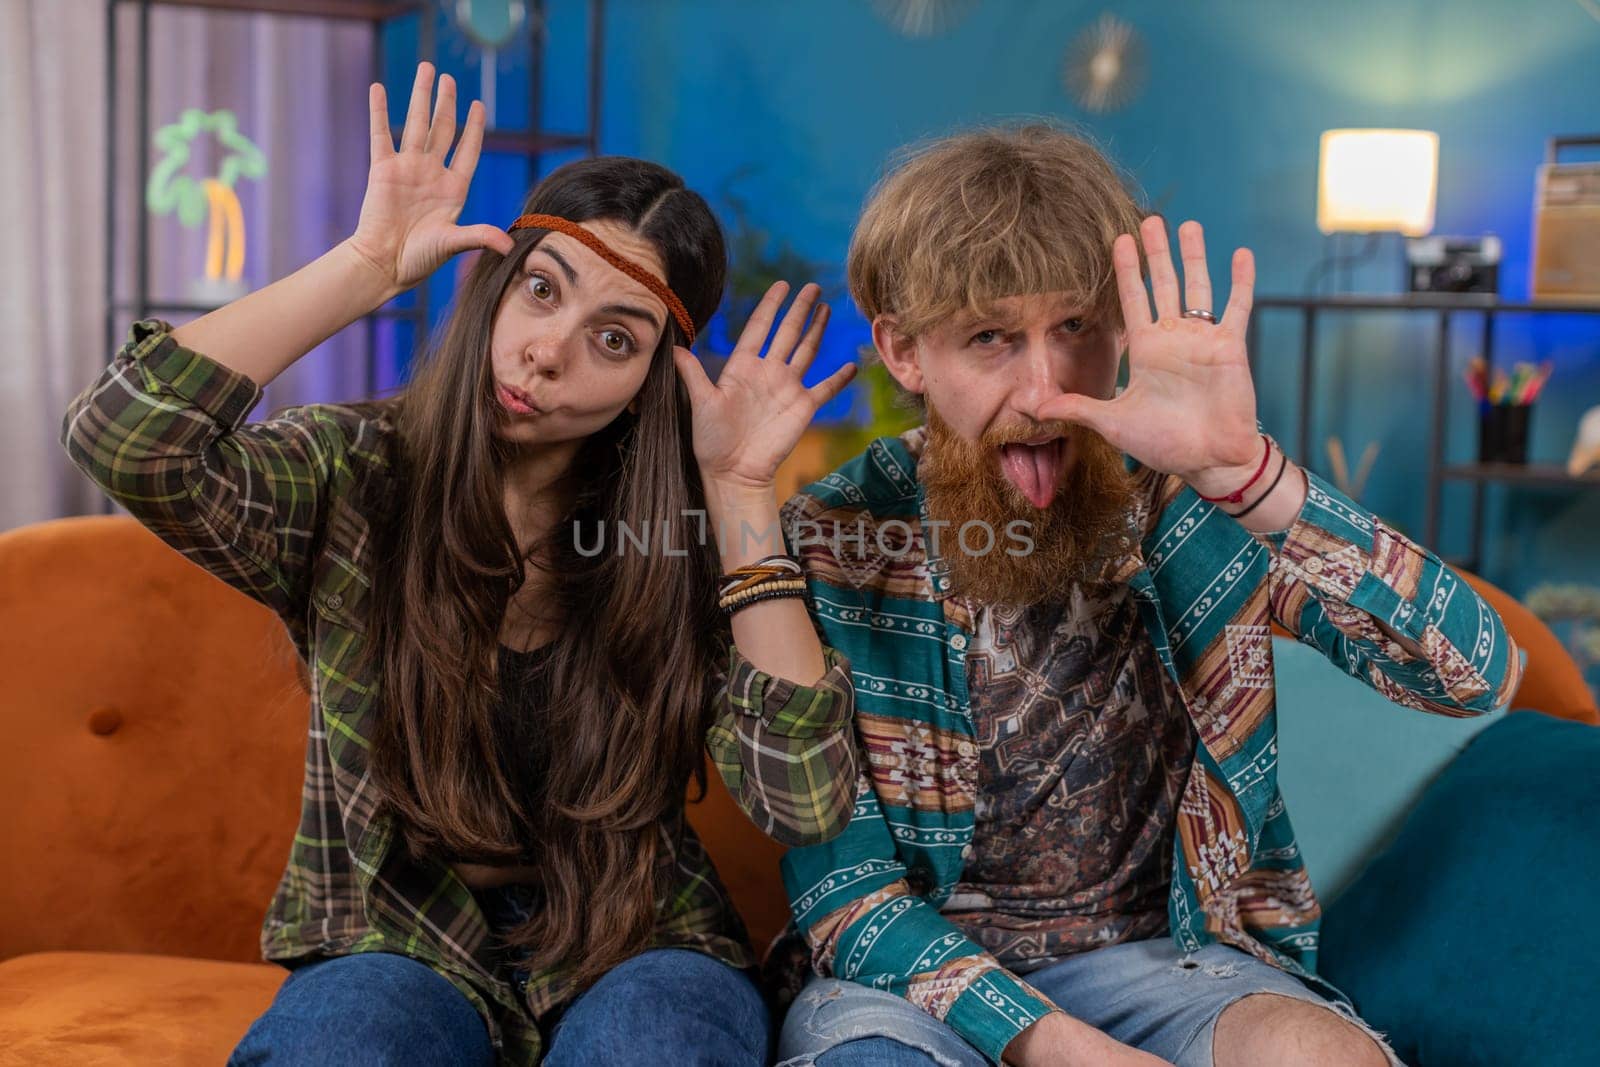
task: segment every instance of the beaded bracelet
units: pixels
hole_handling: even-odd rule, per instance
[[[773,589],[791,589],[804,591],[806,587],[805,579],[793,578],[774,578],[719,596],[719,604],[732,602],[751,595]]]
[[[786,555],[770,555],[750,564],[735,568],[718,579],[720,597],[725,597],[773,580],[793,580],[803,578],[803,570],[798,560]]]
[[[725,613],[730,615],[744,607],[765,600],[792,597],[802,597],[806,595],[806,583],[802,581],[773,581],[718,600],[718,606]]]

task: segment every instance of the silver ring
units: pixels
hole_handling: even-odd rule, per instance
[[[1202,309],[1190,309],[1183,312],[1183,317],[1190,318],[1200,319],[1212,324],[1216,324],[1217,320],[1211,311]]]

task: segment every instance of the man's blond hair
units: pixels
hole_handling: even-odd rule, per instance
[[[1079,295],[1094,318],[1120,327],[1121,318],[1111,258],[1112,243],[1120,233],[1136,233],[1141,213],[1122,176],[1104,154],[1084,138],[1040,121],[1023,125],[980,128],[916,147],[873,188],[852,239],[847,260],[849,290],[867,320],[892,315],[897,333],[915,337],[958,313],[986,314],[998,298],[1063,290]]]

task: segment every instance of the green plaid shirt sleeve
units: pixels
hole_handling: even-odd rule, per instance
[[[94,383],[72,402],[62,422],[62,442],[74,463],[115,500],[160,537],[201,566],[291,620],[303,616],[310,585],[310,558],[329,479],[344,457],[344,434],[334,417],[316,406],[299,408],[269,421],[240,425],[262,396],[262,388],[247,376],[176,343],[166,322],[146,320],[134,324],[128,341]]]
[[[853,734],[854,694],[848,660],[836,650],[824,645],[825,675],[808,687],[759,671],[730,642],[728,670],[717,697],[717,715],[706,737],[709,751],[732,796],[763,832],[788,846],[816,844],[836,836],[845,828],[852,810],[856,777],[856,753]]]
[[[1308,469],[1308,498],[1288,530],[1256,535],[1270,549],[1269,598],[1274,618],[1349,674],[1363,680],[1399,705],[1446,716],[1461,717],[1489,712],[1508,703],[1519,685],[1522,667],[1516,644],[1493,608],[1435,554],[1404,536]],[[1376,620],[1419,645],[1426,655],[1414,655],[1376,624]]]

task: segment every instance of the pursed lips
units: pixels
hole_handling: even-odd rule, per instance
[[[505,406],[520,414],[540,414],[542,410],[529,394],[517,388],[497,381],[496,385],[502,402]]]

